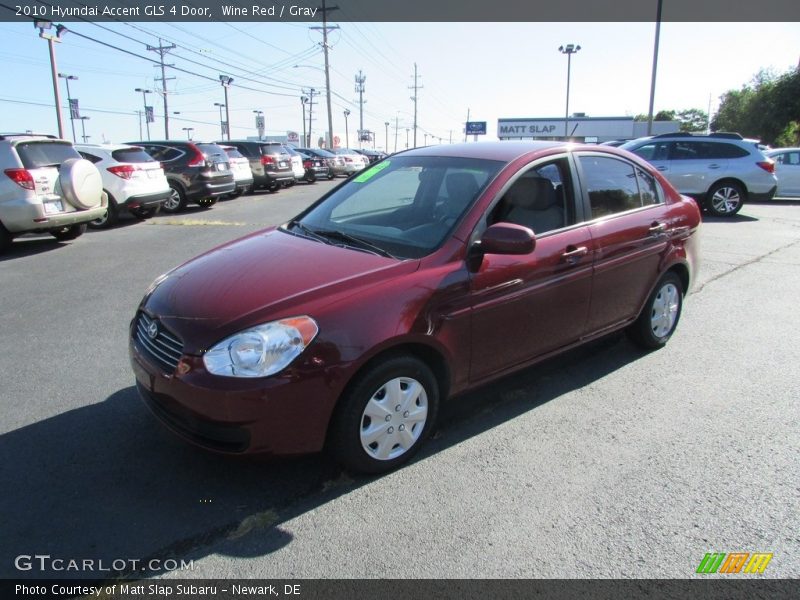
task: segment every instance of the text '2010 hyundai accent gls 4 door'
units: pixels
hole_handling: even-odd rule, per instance
[[[615,330],[626,328],[636,342],[651,350],[667,343],[679,320],[683,299],[694,276],[700,211],[693,200],[680,196],[647,162],[616,148],[543,142],[500,142],[428,147],[390,156],[328,193],[294,220],[214,249],[159,277],[148,289],[131,324],[130,354],[139,392],[153,412],[176,433],[205,448],[224,453],[299,454],[320,451],[326,444],[349,470],[375,473],[390,470],[411,458],[435,424],[440,401]]]

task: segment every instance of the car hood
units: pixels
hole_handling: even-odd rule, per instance
[[[340,246],[330,245],[276,229],[257,233],[214,249],[193,259],[170,272],[166,278],[144,301],[144,310],[160,320],[183,340],[187,354],[200,352],[227,336],[252,326],[277,319],[307,314],[385,281],[418,268],[419,260],[402,261]]]

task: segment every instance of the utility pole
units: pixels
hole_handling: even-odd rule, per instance
[[[470,114],[470,109],[468,108],[467,116],[465,124],[464,131],[465,136],[464,140],[465,144],[468,141],[467,124],[469,122]]]
[[[224,75],[219,75],[220,82],[224,90],[224,95],[225,101],[223,105],[225,108],[226,121],[225,128],[225,132],[227,135],[227,139],[229,142],[231,138],[230,134],[231,126],[230,128],[229,106],[228,93],[228,89],[232,83],[234,81],[232,77]]]
[[[394,151],[396,154],[397,150],[398,129],[399,127],[399,117],[396,113],[395,130]]]
[[[323,27],[311,27],[312,30],[322,30],[323,36],[323,41],[322,46],[324,51],[325,69],[326,98],[327,102],[328,133],[326,147],[333,148],[332,116],[330,83],[329,68],[329,57],[328,52],[329,48],[327,35],[329,29],[334,30],[340,28],[337,26],[327,26],[327,15],[328,11],[338,10],[339,6],[326,7],[325,0],[322,0],[322,6],[317,10],[321,10],[323,19]]]
[[[312,146],[311,142],[312,134],[312,120],[314,100],[314,96],[317,92],[314,88],[310,88],[308,92],[308,104],[309,108],[308,117],[308,143],[306,147],[311,148]]]
[[[306,95],[301,95],[300,99],[302,108],[302,113],[303,135],[303,147],[309,148],[307,135],[306,134],[305,106],[309,99]]]
[[[656,81],[658,57],[659,48],[660,30],[662,15],[662,0],[658,0],[657,6],[656,25],[653,56],[651,82],[651,86],[649,104],[648,119],[647,136],[652,135],[652,129]]]
[[[159,46],[157,47],[147,45],[147,50],[157,52],[160,57],[160,62],[161,78],[156,78],[156,81],[161,81],[164,109],[164,117],[165,139],[169,141],[169,116],[167,94],[167,87],[166,83],[168,80],[175,79],[174,77],[167,78],[165,74],[165,67],[174,65],[165,65],[164,60],[164,56],[171,50],[177,47],[174,43],[164,47],[161,37],[159,40]]]
[[[414,133],[413,137],[414,147],[415,149],[417,146],[417,102],[418,98],[417,93],[420,88],[421,90],[423,86],[418,85],[417,63],[414,63],[414,85],[408,88],[414,90],[414,94],[411,98],[414,104],[414,122],[413,127]]]
[[[358,145],[361,149],[364,128],[363,125],[363,94],[365,90],[364,85],[366,78],[359,69],[359,74],[355,76],[355,92],[359,94],[359,118],[360,116],[358,135]]]
[[[386,135],[385,150],[387,154],[389,149],[388,133],[388,129],[390,124],[389,120],[385,122],[386,131]]]

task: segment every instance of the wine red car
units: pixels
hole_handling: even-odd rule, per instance
[[[388,157],[335,188],[291,221],[210,250],[158,278],[147,291],[130,326],[130,357],[140,394],[158,418],[183,437],[214,452],[284,455],[316,452],[327,446],[349,470],[374,473],[390,470],[412,457],[434,426],[440,401],[614,331],[626,328],[633,340],[649,350],[663,346],[674,332],[696,268],[700,213],[694,201],[681,195],[648,163],[626,151],[606,146],[565,144],[558,142],[489,142],[420,148]]]

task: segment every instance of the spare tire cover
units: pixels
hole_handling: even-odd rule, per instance
[[[63,162],[60,168],[58,182],[62,197],[77,209],[88,209],[97,207],[101,205],[101,196],[103,192],[101,175],[97,168],[89,160],[73,158]]]

